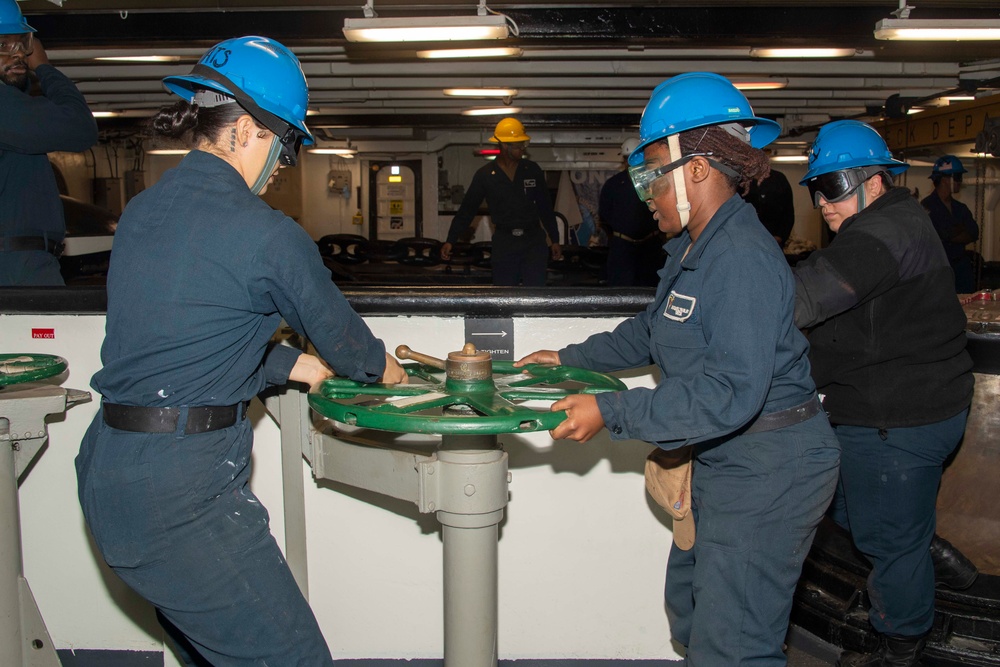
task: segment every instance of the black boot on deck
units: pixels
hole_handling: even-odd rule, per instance
[[[878,649],[874,652],[864,654],[852,652],[846,652],[842,654],[836,667],[914,667],[921,664],[920,657],[926,642],[926,635],[915,637],[893,637],[882,635]]]
[[[936,586],[943,586],[955,590],[965,590],[973,584],[978,575],[977,567],[955,547],[951,543],[935,534],[930,545],[930,553],[933,560]]]

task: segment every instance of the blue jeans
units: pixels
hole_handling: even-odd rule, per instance
[[[83,440],[76,462],[81,506],[93,537],[107,563],[125,583],[155,606],[173,637],[179,632],[188,642],[181,654],[187,665],[205,664],[189,654],[192,649],[214,667],[314,667],[333,664],[323,636],[270,531],[268,513],[248,487],[253,433],[246,418],[226,429],[196,435],[131,433],[105,426],[100,410]]]
[[[672,637],[687,648],[685,664],[698,667],[783,666],[787,662],[781,647],[787,631],[794,591],[818,524],[827,509],[836,486],[840,446],[823,413],[804,422],[774,431],[740,435],[709,448],[697,447],[692,479],[692,506],[696,520],[696,537],[693,549],[684,552],[673,545],[669,557],[665,592]]]
[[[850,532],[857,548],[873,565],[867,584],[872,607],[869,616],[872,625],[878,632],[900,636],[919,636],[931,629],[934,612],[934,572],[929,548],[936,526],[936,500],[944,462],[957,446],[963,436],[968,413],[967,409],[952,418],[924,426],[881,430],[874,428],[842,425],[834,428],[843,449],[840,483],[829,515],[836,523]]]

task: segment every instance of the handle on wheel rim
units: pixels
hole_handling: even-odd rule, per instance
[[[498,387],[493,383],[469,383],[464,390],[456,390],[456,383],[447,384],[440,377],[440,369],[425,365],[411,364],[404,366],[410,376],[424,380],[425,384],[390,385],[361,383],[337,377],[321,382],[309,395],[310,406],[323,416],[348,424],[368,428],[401,432],[451,434],[489,434],[551,430],[566,418],[565,412],[522,406],[515,402],[542,400],[551,402],[575,393],[593,394],[627,389],[621,381],[609,375],[575,367],[531,364],[515,369],[512,361],[493,361],[494,379],[501,375],[509,378]],[[568,382],[580,383],[580,388],[557,387],[551,385]]]

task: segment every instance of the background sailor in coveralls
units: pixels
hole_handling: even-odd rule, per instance
[[[606,181],[600,190],[598,213],[599,221],[608,228],[607,286],[655,286],[658,282],[658,271],[663,265],[663,237],[648,207],[635,196],[635,191],[628,172],[628,158],[639,144],[639,139],[634,137],[624,140],[620,151],[625,167]]]
[[[0,286],[56,286],[64,284],[58,259],[66,231],[63,206],[54,172],[46,153],[58,151],[83,152],[98,142],[97,124],[87,102],[72,81],[50,64],[41,42],[34,38],[35,30],[24,20],[16,0],[0,0],[0,106],[3,121],[0,125]],[[42,94],[34,95],[30,92],[32,77],[36,78]]]
[[[245,416],[246,403],[267,386],[293,380],[312,384],[331,373],[319,358],[269,343],[282,318],[311,341],[337,373],[361,381],[403,382],[406,375],[334,286],[313,242],[302,227],[258,198],[280,164],[295,165],[298,146],[313,139],[304,123],[309,92],[297,58],[281,44],[261,36],[225,40],[203,56],[190,75],[166,77],[165,86],[184,100],[159,112],[152,127],[162,137],[191,137],[197,149],[129,204],[119,223],[109,272],[107,334],[102,350],[103,368],[91,382],[104,402],[83,440],[77,463],[80,499],[89,528],[104,559],[127,584],[152,603],[187,665],[305,667],[333,664],[326,643],[269,530],[268,514],[249,488],[252,428]]]
[[[549,254],[556,261],[562,257],[556,220],[544,173],[538,164],[523,157],[530,139],[520,121],[514,118],[505,118],[498,123],[490,141],[498,144],[500,153],[495,160],[477,171],[450,226],[446,243],[441,246],[441,258],[450,260],[453,245],[469,227],[477,214],[480,205],[485,198],[494,228],[492,239],[491,261],[493,285],[506,286],[545,286]]]
[[[657,363],[663,377],[658,386],[598,395],[577,395],[554,403],[553,410],[567,410],[567,419],[552,431],[552,437],[585,441],[606,426],[613,440],[641,439],[667,451],[693,446],[692,503],[697,534],[690,550],[673,544],[667,568],[666,599],[673,639],[686,647],[686,663],[701,667],[786,665],[782,647],[797,579],[817,526],[833,495],[839,460],[839,445],[817,400],[807,355],[808,344],[793,322],[795,284],[785,258],[752,209],[738,194],[750,179],[764,178],[770,168],[761,148],[779,135],[776,123],[755,116],[745,97],[725,78],[712,73],[687,73],[668,80],[655,89],[640,121],[640,145],[630,159],[636,190],[652,209],[662,232],[679,235],[667,243],[667,258],[653,304],[615,329],[557,351],[538,351],[517,362],[561,363],[609,372]]]

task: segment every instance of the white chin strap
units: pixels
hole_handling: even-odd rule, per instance
[[[271,144],[267,158],[260,174],[251,188],[253,194],[258,195],[266,186],[277,165],[281,152],[281,145],[277,135],[273,135]]]
[[[687,226],[691,209],[691,205],[687,198],[685,180],[683,174],[683,167],[675,169],[671,172],[674,183],[676,195],[676,207],[679,214],[681,227],[683,229]],[[676,161],[682,158],[678,135],[674,134],[667,137],[671,161]]]

